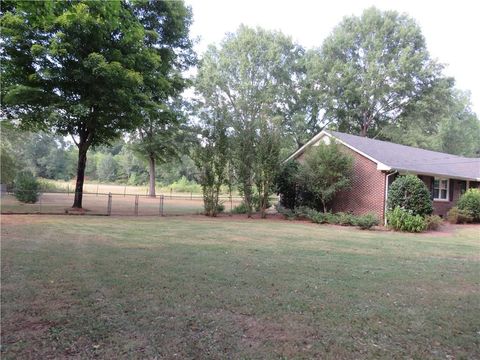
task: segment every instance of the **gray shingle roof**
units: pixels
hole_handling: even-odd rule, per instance
[[[468,180],[476,180],[480,179],[480,158],[469,158],[402,145],[338,132],[334,131],[325,131],[338,139],[370,157],[375,160],[393,169],[397,170],[429,175],[441,175],[456,178],[462,178]]]

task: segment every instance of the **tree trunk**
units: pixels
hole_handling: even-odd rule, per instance
[[[324,213],[327,213],[327,207],[326,202],[322,200],[323,209]]]
[[[149,196],[152,197],[156,197],[155,184],[156,175],[155,172],[155,160],[154,156],[150,155],[149,158]]]
[[[74,202],[72,208],[78,208],[78,209],[82,208],[83,192],[83,188],[85,171],[87,158],[88,145],[84,143],[80,143],[78,146],[79,152],[78,156],[77,173]]]
[[[365,137],[367,136],[367,133],[369,126],[371,120],[368,114],[369,113],[364,113],[363,118],[363,120],[361,128],[360,136]]]

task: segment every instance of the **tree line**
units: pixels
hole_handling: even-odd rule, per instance
[[[132,1],[117,0],[106,2],[77,1],[73,2],[44,1],[40,3],[5,1],[1,8],[2,44],[2,118],[14,127],[55,137],[50,143],[65,153],[76,153],[76,166],[63,166],[55,151],[34,159],[71,176],[75,171],[76,185],[74,207],[81,207],[83,182],[94,157],[97,175],[118,179],[119,174],[107,169],[130,161],[136,169],[123,170],[129,177],[149,175],[150,193],[154,197],[158,165],[167,166],[170,161],[195,163],[195,177],[203,186],[207,212],[214,216],[218,205],[218,191],[223,186],[237,186],[242,195],[249,214],[258,206],[264,214],[282,160],[320,130],[327,128],[465,156],[477,156],[480,152],[480,125],[476,114],[472,111],[468,93],[455,88],[454,80],[443,74],[443,65],[430,57],[420,28],[409,15],[372,8],[365,10],[361,16],[346,17],[317,49],[306,49],[281,32],[242,26],[235,32],[227,34],[220,44],[212,44],[198,60],[189,31],[193,17],[191,9],[181,1]],[[2,159],[13,151],[2,145]],[[187,88],[194,89],[194,95],[187,97],[182,95]],[[185,73],[196,67],[196,76],[189,78]],[[75,151],[64,142],[67,136],[75,146]],[[119,143],[123,143],[118,153],[111,150]]]

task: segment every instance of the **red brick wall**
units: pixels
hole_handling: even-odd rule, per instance
[[[381,219],[383,218],[385,205],[384,201],[385,183],[385,174],[378,170],[376,163],[368,159],[346,147],[341,147],[354,158],[353,173],[351,187],[350,189],[342,191],[336,195],[332,203],[332,208],[333,212],[352,212],[356,214],[374,213]]]

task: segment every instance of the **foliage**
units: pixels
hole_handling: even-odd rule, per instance
[[[0,178],[0,184],[13,185],[17,172],[18,168],[17,164],[8,148],[2,143],[0,150],[0,171],[1,169]]]
[[[97,164],[97,175],[99,180],[108,182],[112,182],[116,180],[117,170],[117,164],[114,158],[111,154],[106,154],[101,156]]]
[[[471,188],[467,190],[464,194],[462,194],[457,203],[457,206],[459,210],[465,211],[470,213],[473,219],[473,221],[478,222],[480,221],[480,189]]]
[[[260,123],[256,144],[256,166],[254,178],[258,196],[258,205],[262,218],[266,218],[266,210],[269,206],[269,198],[274,189],[275,181],[279,168],[280,160],[280,147],[281,139],[279,127],[274,121],[269,121],[265,120]]]
[[[436,215],[427,215],[426,217],[425,215],[426,229],[429,230],[436,230],[442,225],[443,221],[443,220],[440,216]]]
[[[402,113],[407,105],[416,99],[423,89],[427,88],[438,75],[441,67],[431,60],[426,45],[425,40],[417,23],[405,14],[400,14],[395,11],[381,11],[373,7],[364,11],[360,17],[352,16],[344,19],[324,42],[319,52],[314,51],[312,57],[317,59],[308,68],[316,78],[315,84],[327,98],[324,102],[327,115],[333,118],[339,130],[349,133],[359,133],[364,136],[368,134],[374,135],[385,126],[395,122],[397,117]]]
[[[188,133],[184,127],[185,119],[179,108],[179,104],[171,103],[164,106],[161,111],[150,113],[146,116],[142,125],[134,131],[131,147],[140,158],[146,160],[149,166],[149,192],[150,196],[155,196],[155,189],[157,165],[166,163],[178,158],[182,152],[187,152],[188,148],[184,135]],[[175,96],[179,97],[178,92]]]
[[[352,157],[342,151],[339,145],[332,140],[329,145],[322,142],[317,146],[310,148],[306,153],[304,162],[300,165],[300,169],[298,181],[305,189],[313,194],[316,200],[321,202],[323,206],[323,211],[327,213],[327,205],[340,190],[350,187],[350,178],[353,167],[353,161]]]
[[[412,211],[403,209],[397,205],[394,209],[387,212],[387,221],[389,226],[393,229],[398,231],[413,232],[421,232],[427,230],[427,225],[426,221],[423,216],[416,214],[415,216]]]
[[[397,207],[399,207],[410,212],[414,215],[418,215],[423,216],[431,214],[433,211],[433,207],[430,193],[423,181],[414,175],[408,175],[404,176],[400,176],[389,186],[387,205],[388,209],[392,210]]]
[[[248,209],[245,203],[245,202],[242,201],[241,203],[234,207],[231,211],[232,214],[246,214],[248,213]]]
[[[87,1],[71,2],[43,2],[35,3],[19,1],[9,2],[2,10],[2,63],[8,65],[2,68],[2,96],[7,116],[21,121],[23,127],[31,129],[54,129],[58,135],[71,135],[78,148],[77,183],[73,207],[82,207],[82,193],[86,162],[86,153],[90,147],[107,143],[117,137],[124,131],[131,130],[141,124],[147,112],[159,111],[164,99],[174,89],[182,88],[183,80],[180,73],[192,60],[188,30],[191,20],[191,14],[182,1],[136,2],[115,0],[104,2]]]
[[[448,211],[447,215],[447,219],[451,224],[469,223],[473,221],[473,214],[468,210],[462,210],[457,207],[453,207]]]
[[[222,185],[228,184],[228,168],[230,152],[229,151],[229,142],[227,136],[225,123],[221,117],[215,119],[205,116],[204,120],[201,142],[196,146],[194,159],[200,172],[198,178],[202,188],[205,212],[206,216],[216,216],[219,208],[219,197]]]
[[[220,113],[227,119],[232,130],[232,151],[233,165],[239,188],[250,216],[253,209],[253,187],[256,183],[264,199],[267,192],[271,191],[272,171],[276,159],[279,155],[278,144],[269,139],[272,134],[262,130],[270,126],[276,116],[285,117],[285,104],[293,89],[291,71],[302,51],[291,39],[278,32],[268,31],[259,28],[253,29],[241,25],[236,33],[227,35],[220,47],[210,46],[206,52],[200,66],[195,86],[205,108],[212,112]],[[255,173],[259,171],[265,172],[262,174]]]
[[[306,219],[316,223],[323,224],[321,223],[335,224],[345,226],[357,226],[362,229],[370,229],[371,227],[379,225],[379,218],[374,214],[355,215],[351,213],[347,213],[341,212],[337,213],[323,212],[304,206],[300,206],[293,209],[289,209],[279,205],[276,210],[290,220],[297,219],[305,220]]]
[[[375,214],[367,214],[361,215],[356,217],[355,224],[355,225],[359,226],[362,230],[366,230],[371,228],[374,226],[378,226],[380,222],[378,218]]]
[[[163,187],[162,188],[163,191],[170,191],[184,193],[200,193],[202,190],[201,184],[199,184],[194,181],[189,180],[184,176],[181,177],[181,178],[175,181],[170,184]]]
[[[290,161],[283,164],[275,179],[276,191],[277,194],[280,195],[280,202],[282,206],[288,209],[293,209],[296,205],[297,191],[298,181],[299,163],[296,161]]]
[[[31,172],[27,171],[21,171],[16,175],[14,183],[14,194],[17,199],[21,202],[28,203],[35,203],[38,201],[39,193],[39,184],[37,180]]]

